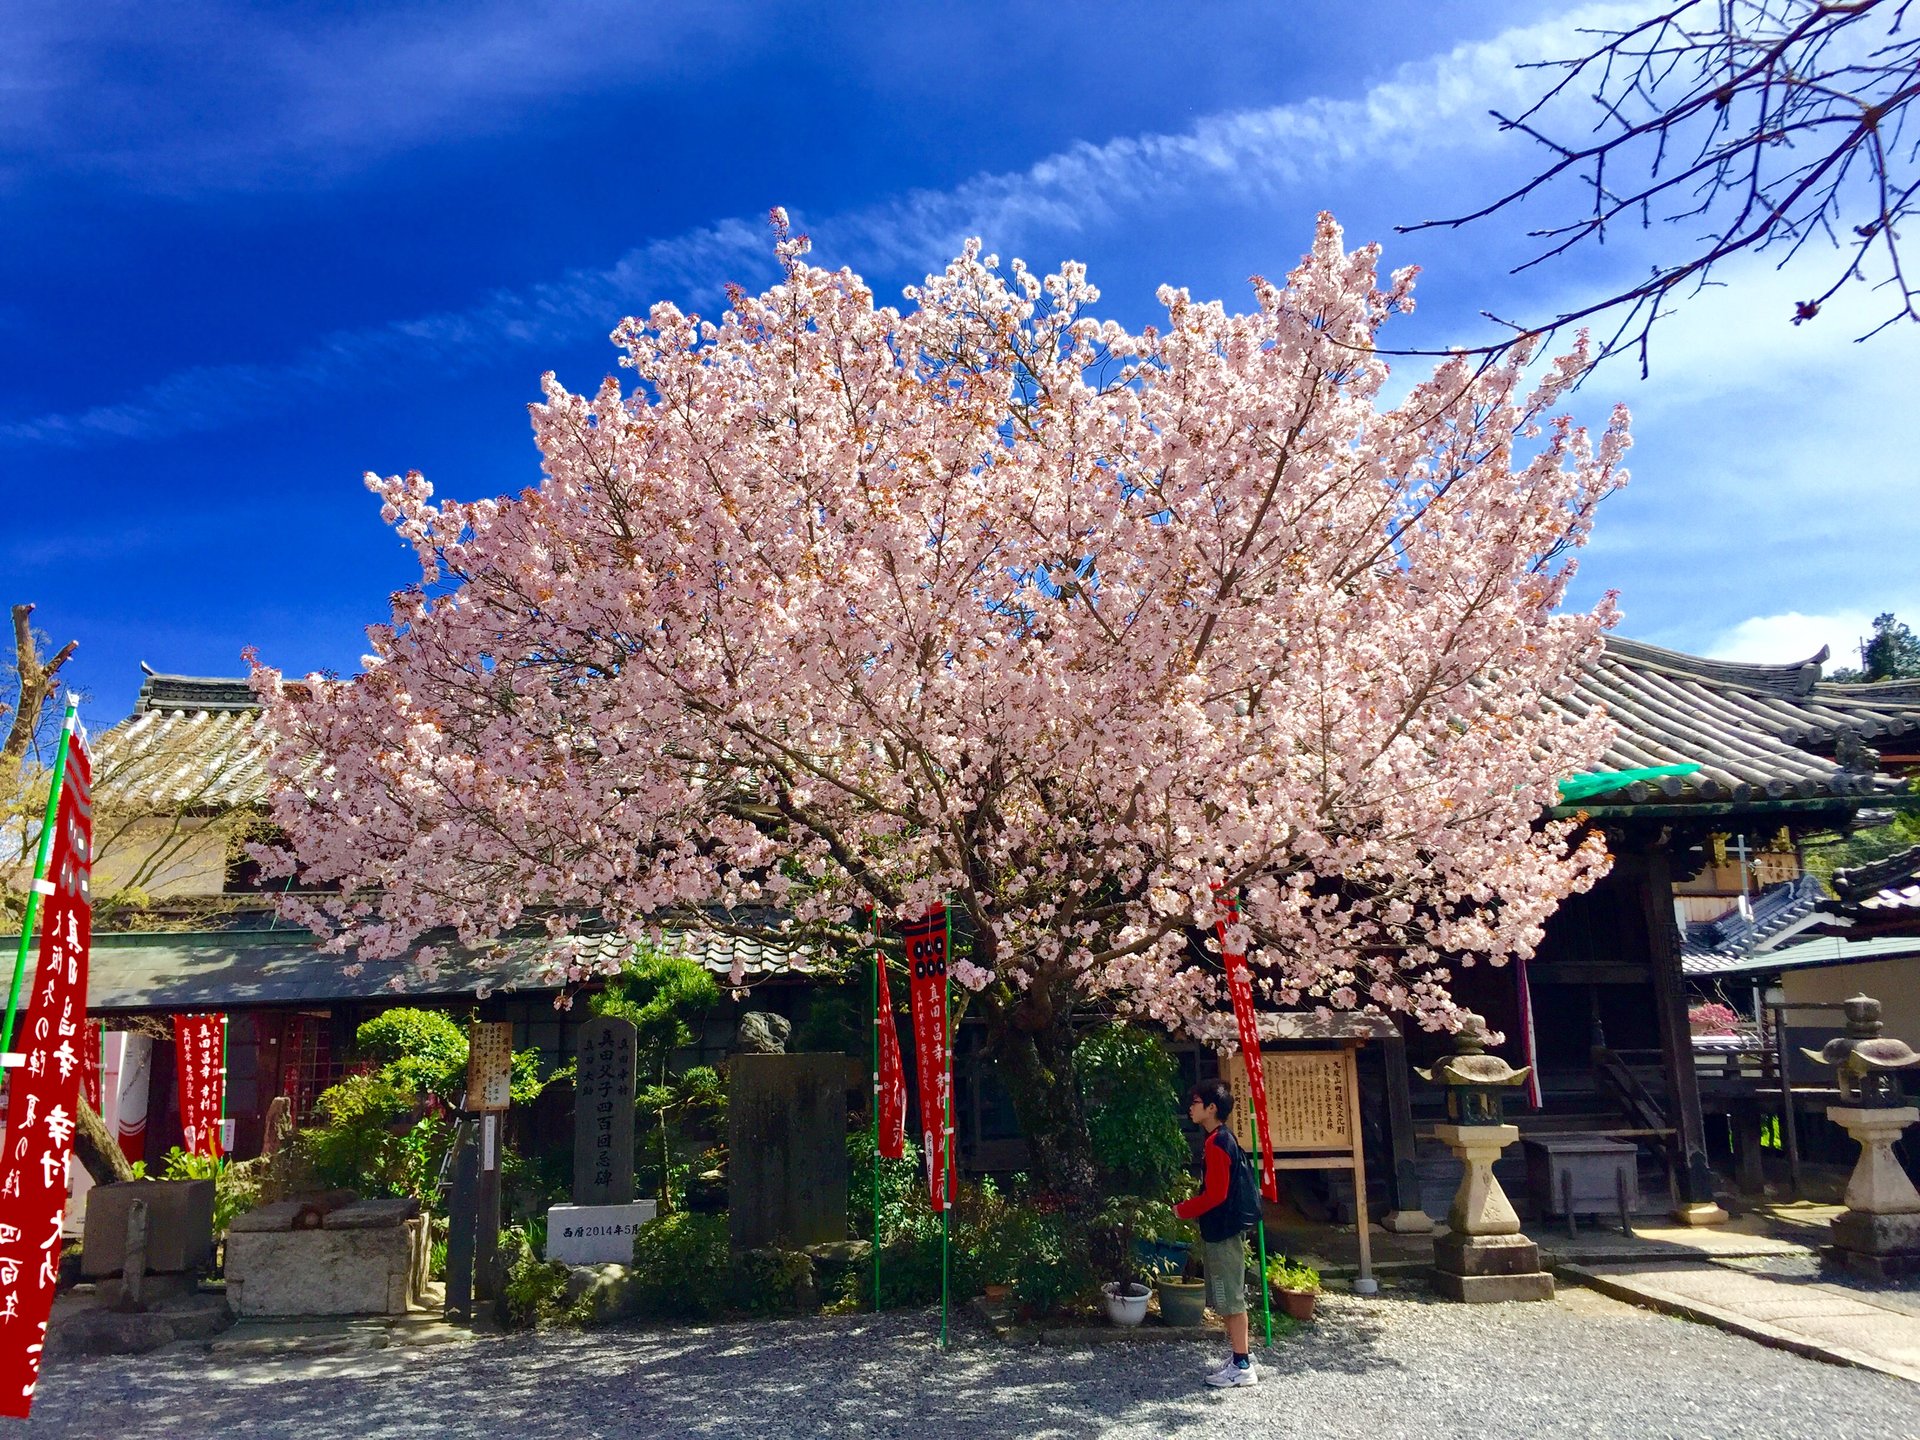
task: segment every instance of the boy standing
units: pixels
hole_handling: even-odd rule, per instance
[[[1233,1094],[1224,1082],[1217,1079],[1200,1083],[1189,1092],[1189,1118],[1205,1132],[1203,1188],[1199,1194],[1174,1207],[1179,1217],[1196,1220],[1202,1237],[1207,1304],[1224,1319],[1232,1355],[1220,1369],[1207,1377],[1206,1384],[1217,1387],[1257,1385],[1259,1377],[1250,1357],[1248,1305],[1246,1295],[1247,1254],[1245,1232],[1233,1191],[1253,1183],[1244,1152],[1223,1123],[1233,1108]]]

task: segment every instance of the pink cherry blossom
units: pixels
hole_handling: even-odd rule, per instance
[[[1164,323],[1135,333],[1099,317],[1084,268],[1001,267],[975,243],[890,308],[850,271],[818,269],[779,224],[780,283],[709,320],[662,303],[614,333],[635,383],[574,395],[549,376],[532,416],[543,476],[516,496],[442,501],[418,474],[366,481],[421,564],[421,586],[397,594],[357,677],[293,685],[255,669],[277,737],[274,864],[305,882],[286,912],[363,956],[400,955],[441,927],[474,946],[532,920],[560,941],[594,916],[641,940],[669,922],[861,947],[865,906],[898,922],[947,899],[968,942],[963,983],[1060,986],[1227,1045],[1230,1028],[1213,932],[1215,884],[1234,889],[1262,1005],[1387,1007],[1448,1028],[1452,970],[1532,953],[1557,902],[1604,872],[1601,841],[1543,817],[1558,777],[1593,767],[1609,722],[1561,703],[1614,611],[1558,608],[1598,502],[1624,479],[1625,411],[1595,438],[1553,410],[1585,363],[1584,343],[1529,383],[1525,347],[1498,366],[1451,358],[1389,405],[1376,332],[1411,303],[1412,272],[1378,278],[1376,246],[1348,251],[1328,216],[1284,284],[1256,278],[1248,314],[1163,288]],[[562,946],[552,973],[576,983],[591,967]]]

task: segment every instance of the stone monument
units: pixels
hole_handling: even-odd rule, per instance
[[[572,1205],[550,1207],[546,1259],[577,1265],[632,1261],[634,1231],[656,1215],[655,1201],[634,1201],[634,1139],[636,1071],[636,1031],[629,1020],[600,1016],[581,1027],[575,1085],[575,1137]]]
[[[1903,1040],[1882,1037],[1881,1003],[1860,994],[1844,1002],[1848,1034],[1830,1041],[1819,1051],[1802,1051],[1811,1058],[1835,1066],[1843,1104],[1828,1106],[1827,1117],[1847,1130],[1862,1145],[1861,1154],[1844,1193],[1845,1211],[1832,1221],[1829,1258],[1858,1274],[1881,1281],[1920,1273],[1920,1196],[1892,1148],[1908,1126],[1920,1119],[1920,1109],[1905,1102],[1899,1072],[1920,1064],[1920,1057]]]
[[[1455,1038],[1456,1052],[1420,1076],[1448,1087],[1448,1123],[1436,1125],[1433,1133],[1461,1159],[1466,1169],[1446,1218],[1450,1233],[1435,1241],[1434,1289],[1447,1298],[1470,1302],[1552,1299],[1554,1278],[1540,1268],[1537,1245],[1520,1232],[1520,1220],[1491,1169],[1501,1150],[1519,1138],[1518,1127],[1504,1123],[1501,1091],[1524,1082],[1527,1069],[1514,1070],[1503,1058],[1485,1053],[1486,1028],[1480,1016],[1469,1014]]]
[[[846,1153],[847,1093],[852,1080],[851,1061],[842,1054],[735,1053],[729,1061],[729,1207],[731,1244],[735,1252],[771,1247],[793,1249],[846,1239],[848,1174]]]

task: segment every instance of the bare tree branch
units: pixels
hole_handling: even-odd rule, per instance
[[[1402,232],[1467,226],[1536,202],[1548,205],[1572,183],[1582,197],[1580,210],[1528,233],[1544,244],[1516,270],[1531,269],[1588,243],[1604,244],[1611,226],[1698,223],[1702,228],[1638,283],[1546,319],[1521,323],[1486,314],[1515,333],[1467,353],[1498,355],[1520,339],[1604,320],[1593,360],[1635,350],[1646,374],[1650,331],[1675,300],[1706,286],[1719,263],[1742,252],[1776,250],[1783,265],[1819,236],[1838,253],[1825,283],[1794,306],[1792,324],[1813,320],[1840,289],[1861,282],[1885,297],[1885,315],[1861,340],[1899,321],[1920,321],[1920,293],[1901,254],[1901,226],[1913,216],[1920,177],[1905,132],[1909,104],[1920,95],[1920,39],[1902,30],[1911,0],[1678,0],[1624,29],[1584,31],[1594,42],[1584,54],[1531,66],[1556,76],[1527,110],[1493,118],[1544,147],[1551,158],[1529,179],[1471,212],[1399,228]],[[1555,139],[1550,112],[1585,88],[1598,116],[1583,140]]]

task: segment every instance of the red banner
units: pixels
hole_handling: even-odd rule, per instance
[[[219,1137],[224,1077],[223,1038],[225,1015],[219,1014],[173,1016],[181,1119],[186,1152],[217,1158],[220,1153]]]
[[[884,957],[877,946],[875,956],[878,1001],[875,1021],[878,1033],[879,1062],[875,1082],[878,1146],[879,1154],[897,1160],[904,1156],[906,1098],[905,1077]]]
[[[9,1069],[4,1151],[0,1153],[0,1415],[26,1418],[30,1412],[59,1267],[68,1167],[85,1042],[87,973],[91,923],[89,889],[91,846],[90,765],[79,734],[72,737],[56,816],[37,961],[31,999],[21,1015],[14,1045],[25,1063]]]
[[[951,1074],[947,1040],[948,1018],[947,991],[946,906],[937,904],[920,920],[904,926],[902,931],[910,977],[910,1006],[914,1035],[921,1121],[932,1207],[936,1212],[946,1209],[949,1186],[948,1113],[951,1096]]]
[[[98,1114],[103,1114],[102,1091],[102,1027],[96,1022],[83,1025],[82,1032],[85,1042],[83,1054],[82,1079],[83,1093],[89,1106]]]
[[[1268,1199],[1277,1202],[1279,1196],[1271,1142],[1267,1127],[1267,1103],[1249,967],[1244,953],[1234,953],[1228,946],[1226,937],[1228,926],[1238,924],[1237,904],[1230,899],[1220,900],[1225,914],[1217,924],[1230,997],[1235,1017],[1241,1049],[1247,1068],[1257,1147],[1260,1153],[1262,1191]]]

